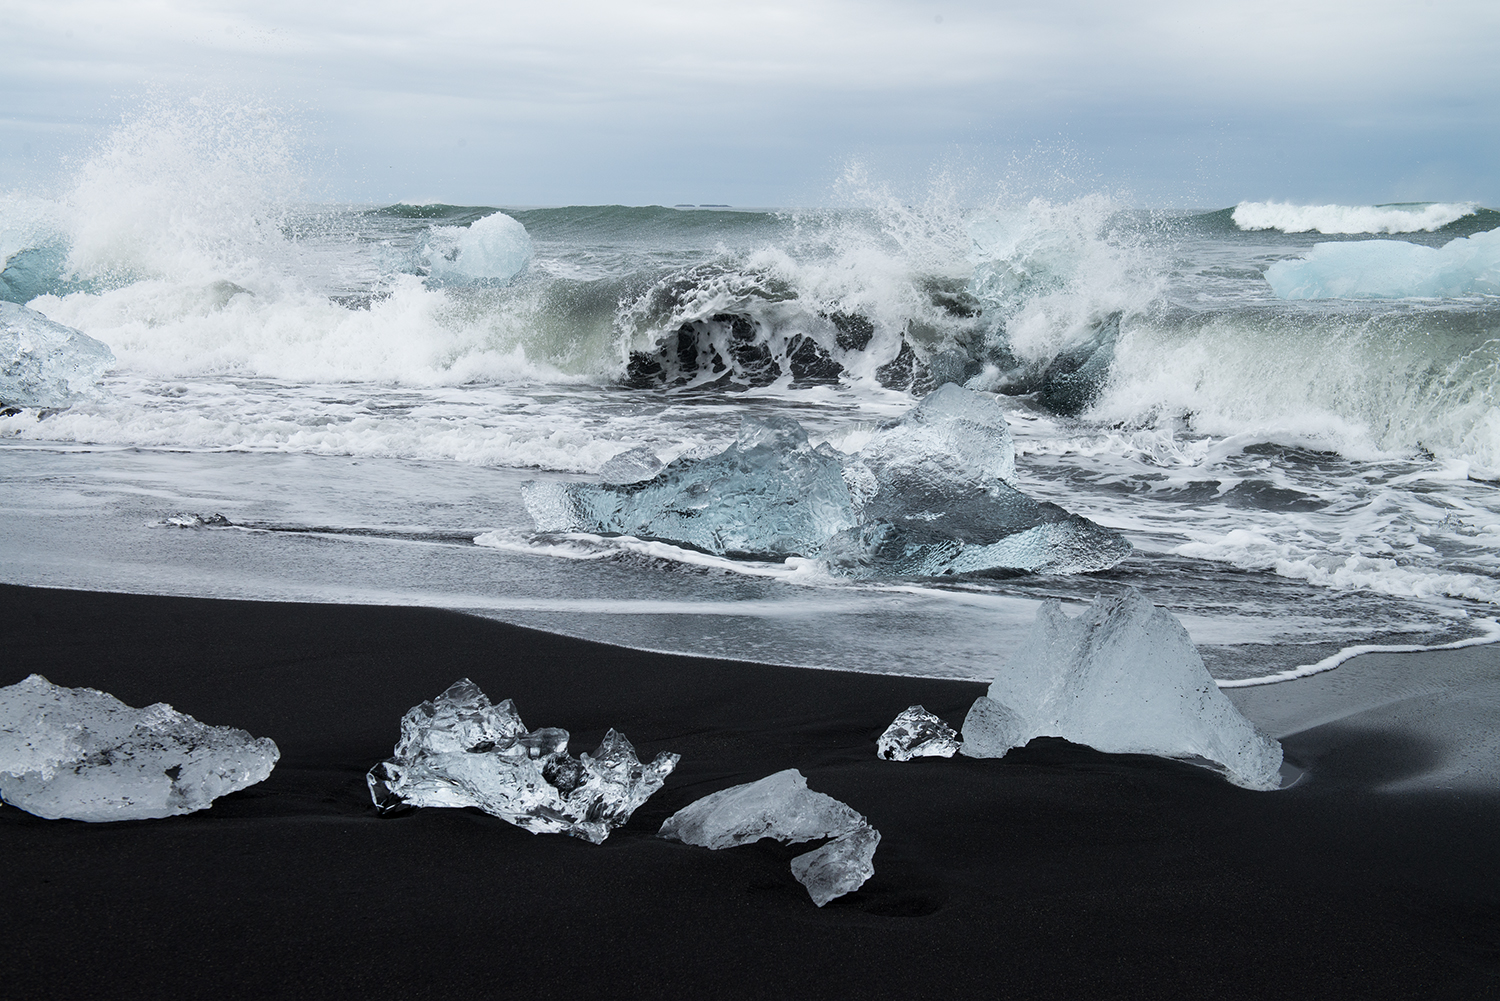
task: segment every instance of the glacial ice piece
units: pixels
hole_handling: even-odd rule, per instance
[[[255,738],[241,729],[206,725],[162,702],[138,710],[103,692],[88,688],[68,688],[54,685],[34,673],[21,682],[0,689],[0,799],[44,819],[71,819],[95,822],[169,817],[208,808],[214,799],[265,780],[279,758],[279,750],[270,738]]]
[[[1274,262],[1264,275],[1277,297],[1290,300],[1476,296],[1500,294],[1500,228],[1451,240],[1439,249],[1399,240],[1373,240],[1318,243],[1300,258]]]
[[[878,429],[858,455],[841,454],[825,443],[813,448],[799,424],[787,418],[746,419],[738,440],[723,453],[701,460],[678,459],[652,479],[634,483],[573,484],[531,482],[522,489],[527,508],[540,531],[584,531],[662,539],[722,555],[820,557],[835,571],[851,576],[930,576],[996,569],[1073,573],[1108,569],[1127,557],[1132,548],[1122,536],[1049,503],[1034,501],[1010,484],[1016,475],[1013,443],[1003,413],[995,399],[948,383],[922,400],[909,414]]]
[[[653,451],[647,446],[637,446],[611,457],[601,468],[599,474],[601,482],[609,484],[623,484],[636,483],[651,479],[659,474],[663,468],[663,464]]]
[[[874,874],[873,857],[882,836],[873,827],[863,826],[837,838],[820,848],[792,859],[790,867],[795,878],[806,887],[816,906],[822,907],[835,898],[857,890]]]
[[[1077,573],[1109,569],[1130,554],[1131,546],[1122,536],[1052,504],[1033,500],[1011,485],[1016,476],[1013,442],[996,399],[949,384],[928,395],[910,413],[880,429],[859,455],[846,458],[846,473],[858,506],[859,524],[830,539],[819,553],[834,569],[852,576],[934,576],[997,569],[1037,572]]]
[[[1107,752],[1205,759],[1222,767],[1230,782],[1250,789],[1269,790],[1279,788],[1282,753],[1279,743],[1258,731],[1219,690],[1180,622],[1133,589],[1114,597],[1097,599],[1079,618],[1069,618],[1055,599],[1042,605],[1030,635],[971,710],[964,724],[962,754],[975,757],[998,757],[1038,736],[1057,736]]]
[[[405,713],[393,757],[374,766],[366,776],[372,800],[383,814],[411,807],[475,807],[534,833],[565,833],[599,844],[661,787],[680,758],[676,753],[662,752],[649,764],[642,765],[628,739],[611,728],[593,754],[583,753],[576,760],[567,751],[569,732],[555,727],[527,731],[509,698],[495,706],[467,677],[456,682],[436,699],[422,703]]]
[[[877,754],[886,760],[905,761],[921,756],[951,757],[959,748],[957,734],[948,724],[919,705],[914,705],[900,713],[877,740]]]
[[[768,837],[791,845],[822,838],[834,838],[829,844],[792,860],[791,870],[820,908],[833,898],[854,891],[874,873],[872,859],[880,837],[861,814],[832,797],[808,789],[806,779],[797,769],[787,769],[751,783],[740,785],[705,796],[667,818],[658,835],[715,850],[749,843]]]
[[[825,444],[813,449],[798,422],[775,416],[764,420],[745,418],[737,441],[721,454],[700,460],[677,460],[652,479],[630,484],[527,483],[522,491],[526,506],[540,531],[579,530],[603,534],[623,534],[683,543],[714,554],[777,556],[810,554],[834,533],[854,525],[853,507],[836,451]]]
[[[446,285],[481,285],[507,282],[525,269],[533,257],[533,243],[530,235],[521,222],[503,213],[495,212],[474,221],[468,226],[434,226],[420,255],[429,269],[431,280]]]
[[[74,329],[50,320],[40,313],[10,302],[0,301],[0,405],[31,407],[64,407],[91,392],[94,386],[115,363],[115,357],[106,345]]]

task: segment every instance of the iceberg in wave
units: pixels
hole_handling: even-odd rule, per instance
[[[794,877],[805,886],[817,907],[857,889],[874,874],[873,857],[881,836],[863,817],[843,802],[808,788],[806,779],[797,769],[787,769],[756,781],[725,789],[700,799],[673,814],[663,823],[658,836],[716,850],[771,838],[790,845],[825,838],[833,839],[822,847],[793,859],[790,864]]]
[[[664,540],[720,555],[777,558],[795,556],[823,558],[835,572],[856,576],[929,576],[999,569],[1069,573],[1107,569],[1124,559],[1132,548],[1120,535],[1049,503],[1034,501],[1010,484],[1015,477],[1014,447],[1004,415],[995,398],[948,384],[929,395],[901,419],[882,425],[856,455],[840,453],[826,443],[813,447],[799,424],[789,418],[745,419],[739,438],[721,454],[698,460],[677,460],[651,479],[633,483],[526,483],[524,501],[540,532],[578,531]]]
[[[569,732],[555,727],[527,731],[510,699],[496,705],[467,677],[453,684],[435,700],[423,702],[405,713],[393,757],[372,767],[366,778],[374,805],[384,814],[414,807],[475,807],[533,833],[564,833],[599,844],[662,786],[680,758],[677,754],[662,751],[650,764],[641,764],[630,741],[611,728],[596,751],[573,758],[568,752]]]
[[[531,237],[521,222],[503,213],[496,212],[477,220],[468,226],[436,226],[430,231],[428,241],[421,254],[432,278],[444,284],[459,285],[498,283],[507,281],[525,269],[534,254]]]
[[[113,696],[95,689],[58,687],[35,673],[16,684],[0,689],[0,800],[45,819],[72,819],[93,822],[162,818],[207,809],[216,798],[265,780],[279,759],[279,750],[270,738],[255,738],[241,729],[206,725],[162,702],[142,709],[131,708]]]
[[[1219,689],[1179,620],[1131,588],[1119,596],[1098,599],[1078,618],[1067,617],[1056,599],[1042,604],[1031,632],[965,719],[961,753],[973,757],[999,757],[1039,736],[1059,737],[1107,752],[1204,759],[1220,766],[1230,782],[1256,791],[1279,788],[1282,748],[1245,718]]]
[[[1480,206],[1476,203],[1400,203],[1369,206],[1325,205],[1298,205],[1274,202],[1242,202],[1233,209],[1231,217],[1239,229],[1247,231],[1276,230],[1287,233],[1317,232],[1327,234],[1432,232],[1476,212]]]
[[[28,407],[64,407],[92,393],[96,384],[115,363],[114,355],[106,345],[74,329],[50,320],[41,313],[10,302],[0,301],[0,405]]]
[[[1500,295],[1500,229],[1454,239],[1438,249],[1393,239],[1317,244],[1302,258],[1274,262],[1264,276],[1277,296],[1284,299],[1448,297]]]

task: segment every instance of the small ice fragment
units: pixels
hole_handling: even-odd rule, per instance
[[[957,734],[948,724],[919,705],[913,705],[899,714],[877,741],[878,756],[888,760],[906,761],[919,756],[932,756],[951,757],[959,748]]]
[[[366,778],[374,804],[384,814],[411,807],[475,807],[534,833],[564,833],[600,844],[661,786],[680,758],[676,753],[662,752],[649,764],[642,765],[627,738],[611,729],[593,754],[584,753],[575,759],[568,752],[569,732],[555,727],[527,731],[510,699],[493,706],[478,686],[465,677],[437,697],[406,712],[393,757],[373,767]]]
[[[1132,588],[1117,596],[1097,599],[1083,615],[1070,619],[1056,600],[1042,604],[1031,633],[965,720],[963,754],[976,757],[998,757],[1038,736],[1060,737],[1110,753],[1137,753],[1182,758],[1202,758],[1221,766],[1230,782],[1250,789],[1271,790],[1280,787],[1281,746],[1257,730],[1220,691],[1180,622]]]
[[[11,302],[0,301],[0,406],[40,407],[64,407],[93,392],[95,385],[115,363],[114,355],[105,344],[74,329],[50,320],[43,314]]]
[[[0,799],[42,818],[97,822],[168,817],[205,809],[218,797],[265,780],[279,758],[279,750],[270,738],[255,738],[241,729],[205,725],[162,702],[137,710],[106,693],[88,688],[68,688],[54,685],[34,673],[17,684],[0,689]]]
[[[671,815],[660,829],[659,836],[710,849],[720,849],[749,843],[768,837],[791,845],[822,838],[837,840],[791,861],[792,874],[807,887],[818,907],[861,886],[873,873],[872,858],[880,837],[861,814],[832,797],[808,789],[806,779],[797,769],[787,769],[751,783],[735,786],[702,798]]]
[[[738,785],[702,798],[670,816],[660,829],[660,836],[715,850],[753,842],[768,837],[791,844],[845,834],[867,823],[864,817],[840,801],[809,789],[806,778],[796,769],[787,769],[751,783]]]
[[[874,874],[873,857],[881,838],[878,831],[868,826],[864,826],[833,840],[821,848],[794,858],[789,865],[794,877],[806,887],[816,906],[822,907],[833,899],[858,889]]]

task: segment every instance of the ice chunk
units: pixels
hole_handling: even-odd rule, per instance
[[[887,760],[906,761],[919,756],[932,756],[951,757],[959,747],[956,732],[938,717],[928,712],[920,705],[914,705],[900,713],[877,741],[877,754]]]
[[[823,847],[795,858],[789,864],[795,878],[806,887],[816,906],[821,907],[833,899],[858,889],[874,874],[873,857],[882,836],[873,827],[864,826],[837,838]]]
[[[864,817],[840,801],[809,789],[806,778],[796,769],[787,769],[751,783],[739,785],[703,797],[669,817],[660,830],[660,836],[711,849],[720,849],[753,842],[768,837],[791,844],[845,834],[867,823]]]
[[[1231,783],[1252,789],[1271,790],[1280,785],[1281,746],[1255,728],[1219,690],[1179,620],[1132,589],[1114,597],[1100,598],[1079,618],[1069,618],[1055,599],[1042,605],[1031,633],[965,719],[963,753],[975,757],[998,757],[1038,736],[1056,736],[1112,753],[1137,753],[1208,760],[1222,767]]]
[[[1301,258],[1274,262],[1264,274],[1274,293],[1283,299],[1442,297],[1492,295],[1500,294],[1500,229],[1453,239],[1439,249],[1399,240],[1370,240],[1317,244]]]
[[[503,213],[495,212],[466,226],[436,226],[430,230],[427,244],[421,253],[433,281],[451,285],[489,284],[507,281],[525,269],[533,255],[532,238],[522,223]]]
[[[830,536],[855,524],[853,507],[836,452],[828,446],[812,447],[797,421],[774,417],[763,420],[745,418],[737,441],[721,454],[698,460],[677,460],[652,479],[630,484],[526,483],[522,493],[529,512],[541,531],[579,530],[603,534],[620,534],[678,542],[718,555],[782,556],[811,554]]]
[[[725,789],[700,799],[673,814],[662,825],[659,836],[714,850],[750,843],[768,837],[791,845],[822,838],[837,839],[824,847],[793,860],[791,870],[821,908],[829,900],[858,888],[873,874],[872,858],[880,836],[858,812],[832,797],[808,789],[806,778],[796,769],[786,769],[754,782]]]
[[[653,478],[661,472],[663,464],[653,451],[647,446],[638,446],[612,456],[601,468],[599,474],[601,482],[611,484],[624,484],[641,482]]]
[[[205,725],[161,702],[138,710],[103,692],[87,688],[68,688],[54,685],[34,673],[17,684],[0,689],[0,799],[39,817],[97,822],[167,817],[205,809],[218,797],[265,780],[280,756],[274,741],[235,728]]]
[[[1009,483],[1015,476],[1014,447],[1003,413],[994,398],[948,384],[928,396],[903,418],[880,427],[857,455],[842,454],[825,444],[812,448],[802,427],[788,418],[746,419],[737,442],[721,454],[700,460],[679,459],[651,480],[626,484],[528,483],[522,493],[540,531],[576,530],[668,540],[723,555],[820,557],[835,571],[852,576],[928,576],[998,569],[1073,573],[1109,569],[1132,551],[1122,536],[1051,504],[1034,501]]]
[[[900,491],[904,484],[916,484],[929,493],[959,493],[972,486],[987,486],[996,480],[1014,484],[1016,473],[1013,441],[1003,412],[996,398],[947,383],[926,396],[908,414],[879,428],[859,454],[859,459],[873,471],[881,488]]]
[[[626,737],[610,729],[596,751],[574,759],[568,752],[569,732],[554,727],[527,731],[510,699],[496,705],[467,677],[453,684],[436,699],[422,703],[405,713],[393,757],[374,766],[366,777],[373,802],[384,813],[411,807],[475,807],[534,833],[565,833],[600,844],[661,786],[680,758],[666,751],[644,766]]]
[[[92,392],[94,386],[115,363],[115,357],[106,345],[74,329],[49,320],[42,314],[11,302],[0,301],[0,405],[31,407],[63,407]]]

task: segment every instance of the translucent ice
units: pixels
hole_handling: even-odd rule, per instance
[[[853,576],[935,576],[1000,568],[1038,572],[1087,572],[1110,568],[1126,557],[1132,548],[1120,535],[1053,505],[1031,499],[1011,485],[1016,476],[1013,442],[996,399],[949,384],[933,392],[904,417],[881,428],[857,455],[846,459],[846,473],[858,502],[859,524],[828,541],[820,553],[836,569]]]
[[[858,889],[874,874],[873,857],[881,838],[878,831],[866,825],[833,840],[823,847],[795,858],[789,864],[794,877],[806,887],[816,906],[821,907],[833,899]]]
[[[1282,299],[1383,298],[1500,295],[1500,229],[1454,239],[1438,249],[1400,240],[1370,240],[1317,244],[1301,258],[1277,261],[1266,270],[1265,277],[1275,294]]]
[[[749,843],[768,837],[791,845],[821,838],[834,838],[828,845],[792,860],[792,874],[805,885],[818,907],[861,886],[873,873],[872,859],[880,836],[859,813],[837,799],[808,789],[806,778],[796,769],[787,769],[757,781],[726,789],[698,800],[669,817],[660,830],[660,836],[715,850]]]
[[[51,321],[42,314],[11,302],[0,301],[0,405],[31,407],[64,407],[92,391],[93,387],[115,363],[115,357],[106,345],[72,328]]]
[[[522,223],[500,211],[476,220],[468,226],[437,226],[430,231],[427,245],[423,248],[422,256],[433,280],[452,285],[483,284],[507,281],[525,269],[533,255],[532,239]]]
[[[1069,618],[1055,599],[1042,605],[1031,633],[992,684],[986,697],[977,700],[964,724],[962,753],[976,757],[998,757],[1038,736],[1056,736],[1112,753],[1138,753],[1204,759],[1220,765],[1232,783],[1259,791],[1279,788],[1282,753],[1278,743],[1258,731],[1221,693],[1179,621],[1132,589],[1118,596],[1099,599],[1079,618]]]
[[[787,418],[745,419],[737,441],[721,454],[701,460],[677,460],[652,479],[626,484],[528,483],[522,492],[529,512],[541,531],[577,530],[669,540],[718,554],[777,556],[812,553],[832,534],[854,525],[853,507],[836,451],[825,445],[813,449],[798,422]]]
[[[920,705],[914,705],[900,713],[877,740],[877,754],[886,760],[906,761],[918,756],[932,756],[951,757],[959,748],[957,733],[940,718],[928,712]]]
[[[393,757],[374,766],[366,776],[373,802],[383,813],[423,806],[454,807],[473,806],[534,833],[565,833],[600,844],[663,784],[680,757],[666,751],[644,766],[627,739],[611,728],[595,752],[574,758],[567,752],[569,733],[556,727],[527,731],[510,699],[494,705],[472,681],[462,678],[433,701],[424,702],[405,713]]]
[[[60,687],[35,674],[14,685],[0,689],[0,799],[45,819],[72,819],[96,822],[167,817],[206,809],[215,798],[265,780],[280,756],[274,742],[231,727],[209,727],[161,702],[140,710],[128,706],[111,695],[93,689]]]
[[[1110,568],[1128,555],[1131,547],[1121,536],[1048,503],[1035,502],[1010,484],[1015,477],[1014,444],[996,399],[948,384],[926,397],[910,413],[877,429],[858,454],[842,454],[826,444],[812,448],[803,429],[793,419],[746,420],[737,441],[722,454],[699,460],[679,460],[644,482],[591,484],[529,483],[523,491],[528,509],[540,531],[576,530],[668,540],[722,555],[821,557],[834,571],[853,576],[932,576],[1000,568],[1029,571],[1080,572]]]

